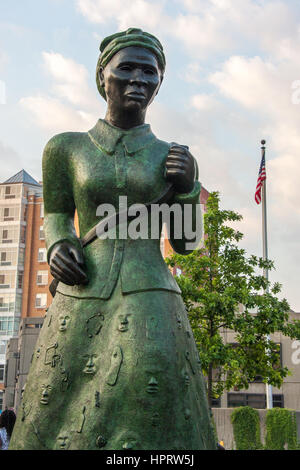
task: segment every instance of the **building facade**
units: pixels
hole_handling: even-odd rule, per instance
[[[43,315],[50,302],[50,295],[48,291],[48,286],[51,279],[49,268],[46,261],[46,250],[43,231],[43,209],[42,186],[24,170],[21,171],[4,182],[0,184],[0,411],[4,405],[4,381],[7,343],[10,339],[18,335],[21,317],[39,317]]]
[[[286,376],[280,388],[272,387],[273,407],[289,408],[300,411],[300,341],[291,339],[280,333],[271,334],[271,339],[279,345],[280,357],[280,362],[281,366],[286,366],[291,371],[291,375]],[[262,377],[257,376],[254,382],[249,383],[249,388],[246,390],[231,390],[226,392],[219,398],[214,400],[213,406],[216,408],[233,408],[247,405],[259,409],[265,409],[267,404],[266,395],[266,384],[262,382]],[[225,343],[234,345],[236,344],[235,335],[232,331],[224,330],[221,333],[224,339]],[[300,314],[292,311],[290,313],[290,320],[300,320]]]

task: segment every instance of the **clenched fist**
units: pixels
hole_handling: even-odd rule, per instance
[[[88,280],[86,275],[83,269],[84,267],[84,263],[83,256],[80,250],[75,247],[69,242],[61,242],[56,244],[53,248],[51,252],[49,263],[50,267],[50,271],[53,277],[57,280],[69,285],[87,284]]]
[[[173,143],[175,144],[171,144],[170,150],[166,162],[166,179],[173,183],[175,191],[179,193],[187,193],[191,192],[194,186],[196,170],[195,172],[195,163],[194,158],[189,151],[188,147]]]

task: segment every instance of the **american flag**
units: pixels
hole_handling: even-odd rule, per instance
[[[262,185],[264,180],[266,180],[265,158],[265,154],[263,151],[258,177],[256,189],[255,194],[255,200],[257,204],[260,204],[261,202],[261,191]]]

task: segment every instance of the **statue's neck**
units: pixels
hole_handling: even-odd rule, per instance
[[[139,126],[144,124],[145,120],[146,110],[141,110],[137,111],[136,109],[132,110],[128,110],[124,111],[125,110],[119,108],[115,110],[113,106],[108,106],[105,117],[105,120],[112,125],[119,128],[124,129],[129,129],[133,127]]]

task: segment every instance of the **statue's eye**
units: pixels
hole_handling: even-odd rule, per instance
[[[155,75],[155,72],[151,69],[145,69],[144,72],[145,74],[150,76]]]
[[[128,65],[121,65],[119,68],[123,71],[131,71],[131,67]]]

